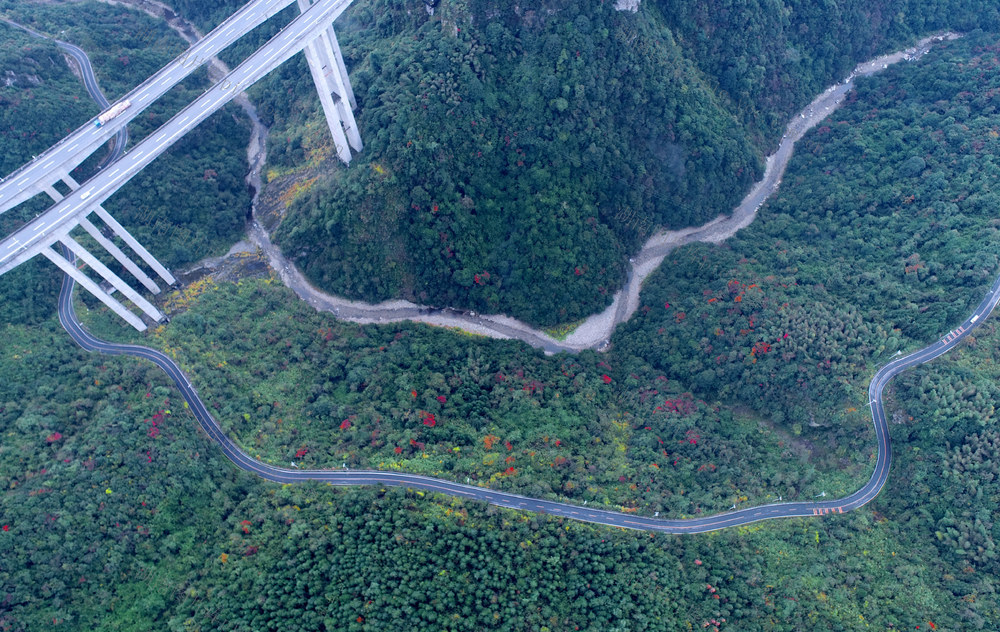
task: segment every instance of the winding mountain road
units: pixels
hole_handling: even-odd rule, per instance
[[[280,468],[256,460],[231,441],[211,415],[184,373],[173,360],[157,350],[142,346],[112,343],[95,338],[77,320],[72,304],[73,279],[65,276],[59,299],[59,321],[74,340],[86,350],[111,355],[126,355],[147,359],[163,369],[177,386],[202,428],[237,467],[271,481],[282,484],[315,481],[341,486],[358,485],[399,486],[442,493],[461,498],[485,502],[502,507],[543,513],[610,526],[675,534],[700,533],[777,518],[805,517],[847,512],[865,505],[876,497],[887,481],[892,458],[888,424],[882,402],[883,389],[895,375],[936,358],[953,348],[989,315],[1000,301],[1000,277],[995,281],[985,299],[962,325],[927,347],[886,364],[875,375],[869,387],[870,403],[878,450],[874,471],[869,481],[856,492],[844,498],[819,501],[773,503],[710,516],[688,519],[659,519],[535,498],[419,475],[371,470],[309,470]]]
[[[75,281],[65,275],[60,293],[58,314],[62,326],[83,349],[108,355],[126,355],[146,359],[157,365],[173,380],[202,428],[237,467],[271,481],[283,484],[316,481],[340,486],[363,485],[399,486],[441,493],[511,509],[544,513],[597,524],[673,534],[702,533],[777,518],[806,517],[848,512],[863,506],[875,498],[887,482],[892,459],[889,429],[882,401],[883,390],[893,377],[913,367],[933,360],[956,346],[990,315],[1000,300],[1000,276],[996,280],[985,298],[964,323],[927,347],[903,357],[896,358],[877,371],[869,386],[870,405],[878,450],[874,470],[868,482],[857,491],[845,498],[817,501],[772,503],[709,516],[687,519],[663,519],[540,499],[419,475],[373,470],[310,470],[281,468],[260,462],[246,453],[227,436],[209,412],[185,374],[173,360],[161,352],[144,346],[113,343],[96,338],[82,326],[75,315],[72,298]],[[89,62],[81,64],[88,86],[98,91]],[[117,148],[105,161],[110,162],[117,158],[124,146]]]

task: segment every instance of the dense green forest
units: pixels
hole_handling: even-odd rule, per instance
[[[716,621],[719,629],[759,630],[852,629],[893,624],[906,630],[933,620],[943,629],[969,629],[958,612],[993,608],[989,592],[966,604],[981,575],[965,573],[960,580],[968,592],[953,596],[939,582],[941,572],[963,573],[922,548],[916,533],[868,511],[817,521],[796,520],[690,538],[656,536],[592,526],[394,490],[364,489],[337,491],[325,486],[280,487],[237,472],[201,433],[159,371],[138,361],[83,355],[52,321],[40,327],[6,326],[0,389],[0,471],[5,492],[0,498],[0,537],[6,543],[0,556],[0,627],[6,630],[377,630],[681,630]],[[904,489],[901,503],[923,504],[924,498]]]
[[[355,326],[312,312],[271,280],[195,285],[171,300],[184,311],[146,338],[124,330],[98,306],[80,315],[104,335],[134,337],[174,353],[227,431],[255,454],[278,463],[398,467],[535,494],[681,516],[743,504],[849,491],[868,475],[873,450],[865,389],[873,370],[898,350],[921,346],[960,322],[997,273],[993,185],[1000,121],[997,104],[1000,37],[975,34],[860,84],[848,104],[801,143],[779,194],[750,227],[721,247],[694,246],[673,253],[644,289],[642,310],[614,336],[611,353],[547,357],[518,343],[479,339],[421,325]],[[852,514],[768,523],[696,537],[650,536],[398,490],[276,486],[238,472],[204,436],[160,371],[140,361],[83,354],[54,321],[54,294],[17,294],[15,271],[0,284],[6,316],[0,368],[0,629],[241,630],[729,630],[994,629],[998,628],[995,399],[1000,336],[992,319],[948,357],[896,379],[888,404],[896,453],[889,485],[870,506]],[[31,327],[15,320],[20,306],[36,314]]]
[[[852,0],[833,2],[812,2],[808,0],[750,0],[746,2],[688,2],[684,0],[658,0],[655,4],[662,12],[662,17],[722,99],[761,144],[773,147],[791,115],[833,80],[846,76],[858,61],[865,60],[922,34],[944,29],[970,31],[979,28],[996,31],[1000,28],[1000,13],[996,4],[988,1],[946,0],[927,2],[920,0]]]
[[[369,465],[475,479],[500,488],[678,515],[719,510],[730,502],[755,503],[851,490],[867,475],[873,447],[864,391],[873,369],[898,351],[922,345],[956,325],[983,293],[998,269],[988,196],[999,121],[992,100],[1000,54],[997,36],[973,35],[860,84],[850,103],[803,141],[779,195],[750,227],[721,247],[689,246],[673,254],[648,283],[639,314],[616,334],[610,354],[545,357],[516,343],[480,340],[418,325],[348,326],[289,301],[287,291],[268,281],[199,286],[176,300],[191,306],[150,339],[179,358],[229,433],[263,459],[314,466]],[[611,619],[632,629],[687,629],[688,625],[753,630],[902,628],[991,629],[997,626],[993,430],[997,334],[992,319],[957,352],[899,379],[888,402],[896,453],[890,484],[870,508],[825,520],[775,522],[708,536],[676,538],[617,532],[405,493],[360,490],[331,496],[316,488],[282,488],[244,519],[238,511],[217,531],[229,540],[173,612],[192,629],[222,625],[302,625],[304,629],[383,629],[403,619],[418,629],[608,629]],[[117,326],[91,313],[87,319],[104,330]],[[355,589],[326,592],[331,584]]]
[[[326,322],[305,306],[278,309],[290,294],[265,282],[215,288],[155,338],[202,378],[223,423],[248,449],[276,462],[296,460],[308,465],[382,466],[483,481],[522,491],[683,514],[741,499],[853,489],[867,475],[871,438],[865,388],[873,369],[898,351],[925,344],[958,323],[981,298],[997,269],[996,245],[981,237],[994,233],[991,154],[1000,120],[987,102],[1000,81],[982,70],[997,62],[991,39],[974,37],[860,85],[850,104],[807,138],[785,177],[785,187],[754,224],[721,247],[698,245],[678,250],[648,282],[640,312],[619,330],[608,358],[589,353],[556,362],[511,342],[470,341],[460,348],[421,327],[397,326],[376,330]],[[805,451],[814,470],[802,477],[799,465],[755,466],[797,453]],[[750,414],[713,402],[738,402],[756,412]]]
[[[753,224],[720,247],[687,247],[669,257],[644,287],[643,309],[619,331],[618,351],[651,363],[671,378],[688,379],[702,393],[738,399],[760,410],[793,411],[794,421],[828,427],[842,424],[842,413],[831,405],[853,394],[864,398],[864,376],[898,350],[927,343],[959,323],[982,298],[997,272],[1000,249],[995,236],[1000,115],[995,95],[1000,79],[991,69],[998,61],[994,37],[971,35],[961,43],[937,48],[919,63],[889,68],[882,77],[862,82],[845,107],[801,141],[779,191]]]
[[[283,465],[397,469],[475,482],[529,495],[601,504],[670,517],[720,511],[735,502],[775,500],[780,493],[788,498],[854,491],[870,475],[867,454],[837,453],[818,446],[813,452],[781,433],[771,431],[760,418],[694,398],[684,382],[643,371],[634,375],[620,372],[616,362],[590,352],[577,357],[549,358],[518,343],[457,336],[439,328],[404,324],[376,329],[340,323],[316,312],[272,281],[245,281],[240,284],[201,285],[190,309],[156,331],[150,342],[172,353],[200,385],[202,397],[224,429],[253,455]],[[862,448],[871,444],[872,432],[861,425],[856,441]]]
[[[982,536],[973,511],[982,511],[976,488],[944,487],[944,477],[975,470],[985,486],[989,475],[977,429],[966,448],[911,436],[897,451],[897,473],[872,509],[821,520],[780,521],[698,537],[651,536],[396,490],[364,489],[337,491],[325,486],[276,486],[237,472],[204,436],[158,370],[137,361],[84,355],[52,321],[40,327],[7,326],[0,389],[1,470],[5,491],[0,500],[0,535],[12,544],[0,558],[0,623],[7,629],[146,630],[150,629],[427,630],[681,630],[708,624],[723,630],[803,630],[910,629],[933,622],[938,629],[991,629],[996,621],[991,556],[947,540]],[[966,388],[964,373],[993,359],[1000,340],[990,322],[971,347],[914,375],[904,387],[927,399],[923,383],[931,373],[940,394]],[[927,507],[930,489],[958,496],[957,503]],[[437,332],[461,346],[464,339]]]
[[[548,12],[530,11],[521,19],[508,7],[497,8],[503,19],[485,20],[487,8],[449,1],[438,5],[434,16],[417,21],[394,6],[388,12],[361,8],[352,15],[364,30],[383,35],[355,72],[354,83],[365,150],[354,165],[295,201],[276,238],[285,249],[301,257],[300,264],[314,281],[345,295],[378,300],[400,295],[421,302],[512,314],[534,323],[551,324],[577,319],[603,307],[623,281],[626,255],[655,224],[680,226],[701,222],[735,202],[761,171],[760,156],[667,31],[649,15],[620,14],[608,4],[559,3]],[[618,217],[626,208],[647,219],[644,234]],[[652,45],[647,49],[636,46],[637,28]]]
[[[337,24],[358,102],[358,120],[366,147],[349,168],[323,177],[293,203],[276,239],[316,283],[339,294],[375,301],[398,296],[424,303],[506,313],[543,326],[566,322],[601,310],[624,280],[623,261],[656,226],[678,227],[700,223],[732,208],[761,169],[761,155],[774,148],[789,115],[863,59],[910,42],[919,34],[938,29],[1000,26],[996,5],[976,0],[933,4],[900,0],[829,3],[795,2],[644,2],[637,13],[615,11],[610,3],[551,2],[528,8],[521,3],[444,0],[430,16],[421,2],[375,0],[356,3]],[[279,70],[255,96],[267,121],[275,124],[268,158],[275,173],[330,157],[329,141],[303,60],[297,59]],[[189,8],[206,29],[239,3],[230,1]]]

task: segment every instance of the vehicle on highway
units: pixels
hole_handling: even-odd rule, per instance
[[[126,100],[116,104],[106,112],[101,114],[94,122],[95,127],[100,127],[118,116],[130,107],[132,104],[130,100]]]

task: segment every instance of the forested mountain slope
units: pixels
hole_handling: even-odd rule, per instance
[[[780,195],[751,228],[722,248],[699,246],[677,251],[651,280],[635,322],[619,331],[610,354],[549,358],[513,343],[474,340],[424,326],[358,327],[312,312],[269,282],[214,287],[149,342],[173,348],[233,436],[273,460],[404,462],[444,476],[498,476],[491,484],[649,510],[685,511],[773,499],[774,494],[809,496],[861,474],[872,446],[865,438],[864,381],[872,365],[951,326],[997,270],[994,155],[998,153],[997,38],[972,37],[859,86],[855,102],[803,141]],[[83,355],[50,320],[34,327],[6,325],[0,364],[0,627],[7,629],[541,630],[732,630],[997,629],[995,414],[998,336],[991,321],[960,350],[900,380],[892,413],[896,458],[889,486],[869,509],[813,520],[780,521],[698,537],[653,537],[393,490],[278,487],[237,473],[201,433],[159,371],[137,361]]]
[[[775,0],[715,1],[658,0],[661,15],[697,67],[704,72],[712,86],[759,142],[770,147],[786,124],[789,116],[828,84],[849,74],[855,63],[912,39],[914,35],[944,29],[968,31],[978,28],[995,31],[1000,24],[997,4],[986,0],[893,0],[817,2],[810,0]]]
[[[583,3],[558,0],[528,7],[516,3],[445,0],[429,15],[421,3],[357,2],[340,28],[359,104],[358,119],[367,148],[351,165],[295,200],[276,238],[318,285],[347,296],[375,300],[399,296],[419,302],[506,313],[536,324],[563,322],[600,310],[624,280],[624,261],[653,227],[696,225],[732,208],[761,170],[762,156],[773,147],[788,116],[861,60],[933,28],[977,26],[997,21],[997,8],[969,0],[943,13],[919,3],[859,2],[823,5],[796,2],[719,6],[709,3],[646,3],[636,13],[615,11],[610,3]],[[272,138],[272,160],[278,166],[313,155],[323,126],[312,126],[304,137],[291,130]],[[307,76],[294,87],[315,109]],[[293,89],[284,81],[265,102]]]
[[[874,366],[949,329],[983,293],[998,267],[994,197],[999,51],[996,35],[973,34],[862,83],[843,110],[804,139],[778,196],[750,227],[722,247],[694,246],[675,251],[651,280],[636,319],[617,333],[610,353],[548,357],[515,343],[477,340],[416,324],[355,327],[296,303],[275,282],[248,281],[209,288],[150,342],[175,353],[232,437],[265,459],[315,466],[372,465],[477,480],[498,487],[671,515],[723,510],[728,505],[837,494],[863,474],[874,451],[864,389]],[[697,537],[652,537],[403,492],[246,484],[205,461],[202,482],[192,470],[212,454],[193,447],[186,415],[162,412],[154,376],[81,368],[95,412],[121,400],[101,401],[91,379],[139,390],[129,434],[115,424],[104,452],[119,453],[118,439],[152,447],[153,463],[200,493],[189,518],[158,485],[141,486],[150,456],[134,450],[120,460],[94,459],[101,473],[67,479],[58,460],[84,458],[97,438],[59,414],[31,415],[35,401],[0,420],[26,435],[12,446],[42,455],[28,464],[38,475],[18,477],[3,510],[27,528],[36,564],[16,575],[26,583],[51,578],[49,591],[86,607],[93,618],[155,617],[182,629],[268,626],[307,629],[525,630],[686,629],[754,630],[991,629],[997,628],[995,414],[998,334],[990,319],[959,350],[898,380],[888,397],[895,456],[888,486],[871,505],[852,514],[765,523]],[[57,566],[45,520],[77,497],[44,492],[49,480],[61,487],[107,480],[129,493],[103,510],[130,535],[107,544],[123,581],[105,590],[127,596],[133,582],[157,572],[145,599],[111,613],[68,580],[91,566]],[[30,622],[36,597],[19,587],[12,611]],[[157,502],[156,516],[186,537],[148,527],[141,503]],[[77,548],[92,547],[96,536],[68,522]],[[6,391],[31,393],[22,380],[8,377]],[[129,547],[138,555],[118,561],[116,550]],[[49,407],[74,405],[62,392]],[[12,334],[11,361],[24,347]],[[50,364],[31,357],[26,372]]]

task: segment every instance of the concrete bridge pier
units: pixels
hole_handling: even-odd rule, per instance
[[[80,225],[124,267],[152,293],[157,295],[160,291],[159,286],[115,244],[104,236],[96,226],[85,217],[81,217],[79,221]],[[47,185],[44,190],[54,201],[59,202],[64,198],[52,185]],[[61,178],[70,186],[69,182],[75,182],[66,172]]]
[[[80,225],[103,247],[138,280],[153,294],[158,294],[160,290],[159,286],[115,244],[104,236],[96,226],[86,217],[81,217],[79,221]]]
[[[169,285],[176,284],[176,278],[160,263],[119,223],[99,204],[92,208],[105,224],[133,250],[152,269]],[[134,264],[130,261],[131,267],[122,261],[129,258],[122,251],[105,239],[114,249],[108,251],[118,259],[117,251],[123,258],[118,260],[153,293],[158,293],[160,288]],[[63,172],[60,177],[66,185],[75,191],[80,185],[67,172]],[[83,217],[80,224],[90,233],[92,228],[99,233],[93,225]],[[55,190],[50,186],[50,197]],[[136,275],[137,270],[143,277]],[[62,200],[61,196],[56,201]],[[90,229],[86,225],[90,223]],[[151,288],[150,283],[155,289]],[[107,248],[109,247],[102,243]]]
[[[62,255],[51,247],[45,247],[41,251],[45,256],[82,286],[107,305],[117,314],[139,331],[144,331],[148,328],[143,321],[119,302],[101,289],[99,285],[92,280]]]
[[[98,205],[94,207],[94,211],[109,228],[119,237],[155,271],[168,285],[174,285],[177,279],[150,253],[119,223],[101,206]]]
[[[352,156],[351,149],[361,152],[363,145],[352,110],[356,104],[346,68],[332,25],[330,25],[321,35],[307,45],[304,51],[311,74],[317,89],[327,122],[334,140],[338,156],[345,164],[349,164]],[[304,12],[312,5],[311,0],[298,0],[299,9]]]
[[[90,253],[77,242],[67,235],[59,241],[122,294],[154,321],[159,322],[163,320],[164,316],[160,311]]]
[[[161,322],[165,317],[159,310],[66,233],[58,240],[69,250],[154,321]],[[60,253],[50,248],[43,248],[42,253],[86,289],[139,331],[145,331],[147,327],[142,320],[98,285]],[[138,280],[154,294],[160,292],[160,288],[140,267],[109,239],[85,216],[81,216],[78,221],[85,230]],[[159,275],[172,284],[175,280],[168,270],[161,264],[110,215],[99,204],[93,208],[107,225],[153,268]],[[52,184],[44,185],[44,190],[57,204],[64,198]],[[80,185],[64,170],[60,175],[65,184],[75,191]]]

